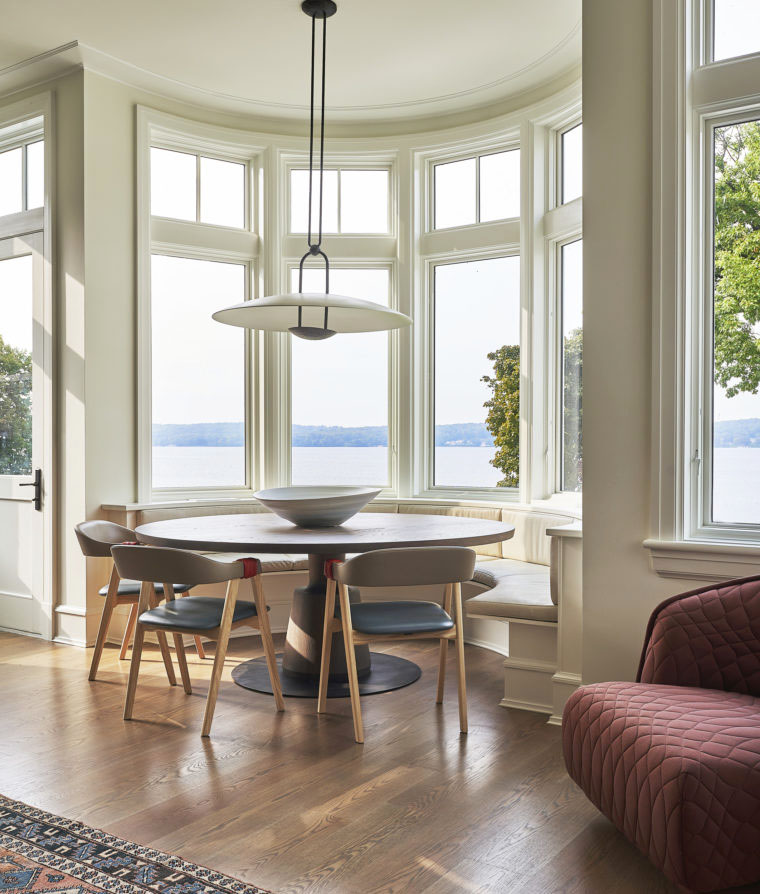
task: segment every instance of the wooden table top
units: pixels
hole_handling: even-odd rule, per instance
[[[157,546],[224,552],[307,553],[325,555],[336,555],[369,551],[374,549],[449,545],[474,546],[508,540],[514,535],[514,527],[501,522],[465,517],[392,513],[360,513],[341,526],[326,528],[304,528],[295,526],[271,513],[187,517],[147,523],[135,529],[140,542]]]

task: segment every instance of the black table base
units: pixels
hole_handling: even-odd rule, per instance
[[[371,657],[371,668],[359,678],[359,689],[362,696],[385,692],[401,688],[416,682],[421,675],[421,668],[414,663],[405,659],[384,653],[372,652]],[[232,678],[236,684],[246,689],[267,694],[272,693],[266,661],[263,657],[243,662],[233,669]],[[277,655],[277,662],[283,695],[289,697],[316,699],[318,694],[318,679],[312,676],[292,674],[282,670],[282,655]],[[327,694],[327,698],[349,698],[350,694],[347,680],[331,675]]]

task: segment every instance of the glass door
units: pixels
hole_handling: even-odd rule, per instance
[[[0,239],[0,529],[3,533],[3,547],[0,551],[0,628],[40,635],[49,635],[50,615],[44,594],[45,544],[45,470],[42,462],[47,399],[45,352],[50,333],[46,333],[44,309],[42,234]]]

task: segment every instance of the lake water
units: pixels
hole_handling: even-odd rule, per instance
[[[154,487],[231,486],[243,483],[244,454],[242,447],[153,447]],[[302,447],[293,449],[293,484],[343,484],[382,485],[387,483],[387,449],[383,447]],[[715,487],[714,514],[717,521],[760,523],[760,448],[719,448],[715,450],[714,475]],[[437,447],[436,452],[436,484],[453,486],[496,486],[502,475],[489,463],[494,451],[489,447]]]
[[[244,452],[242,447],[153,447],[153,469],[154,487],[225,486],[241,485],[244,480]],[[297,447],[293,449],[292,471],[293,484],[336,484],[383,485],[388,483],[388,453],[386,447]],[[496,486],[502,474],[489,464],[495,449],[488,447],[437,447],[436,452],[436,483],[440,485],[465,486]]]

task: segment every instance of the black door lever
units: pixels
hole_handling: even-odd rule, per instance
[[[41,511],[42,507],[42,472],[40,468],[35,470],[33,482],[23,483],[19,484],[20,487],[33,487],[35,488],[33,501],[35,510]]]

